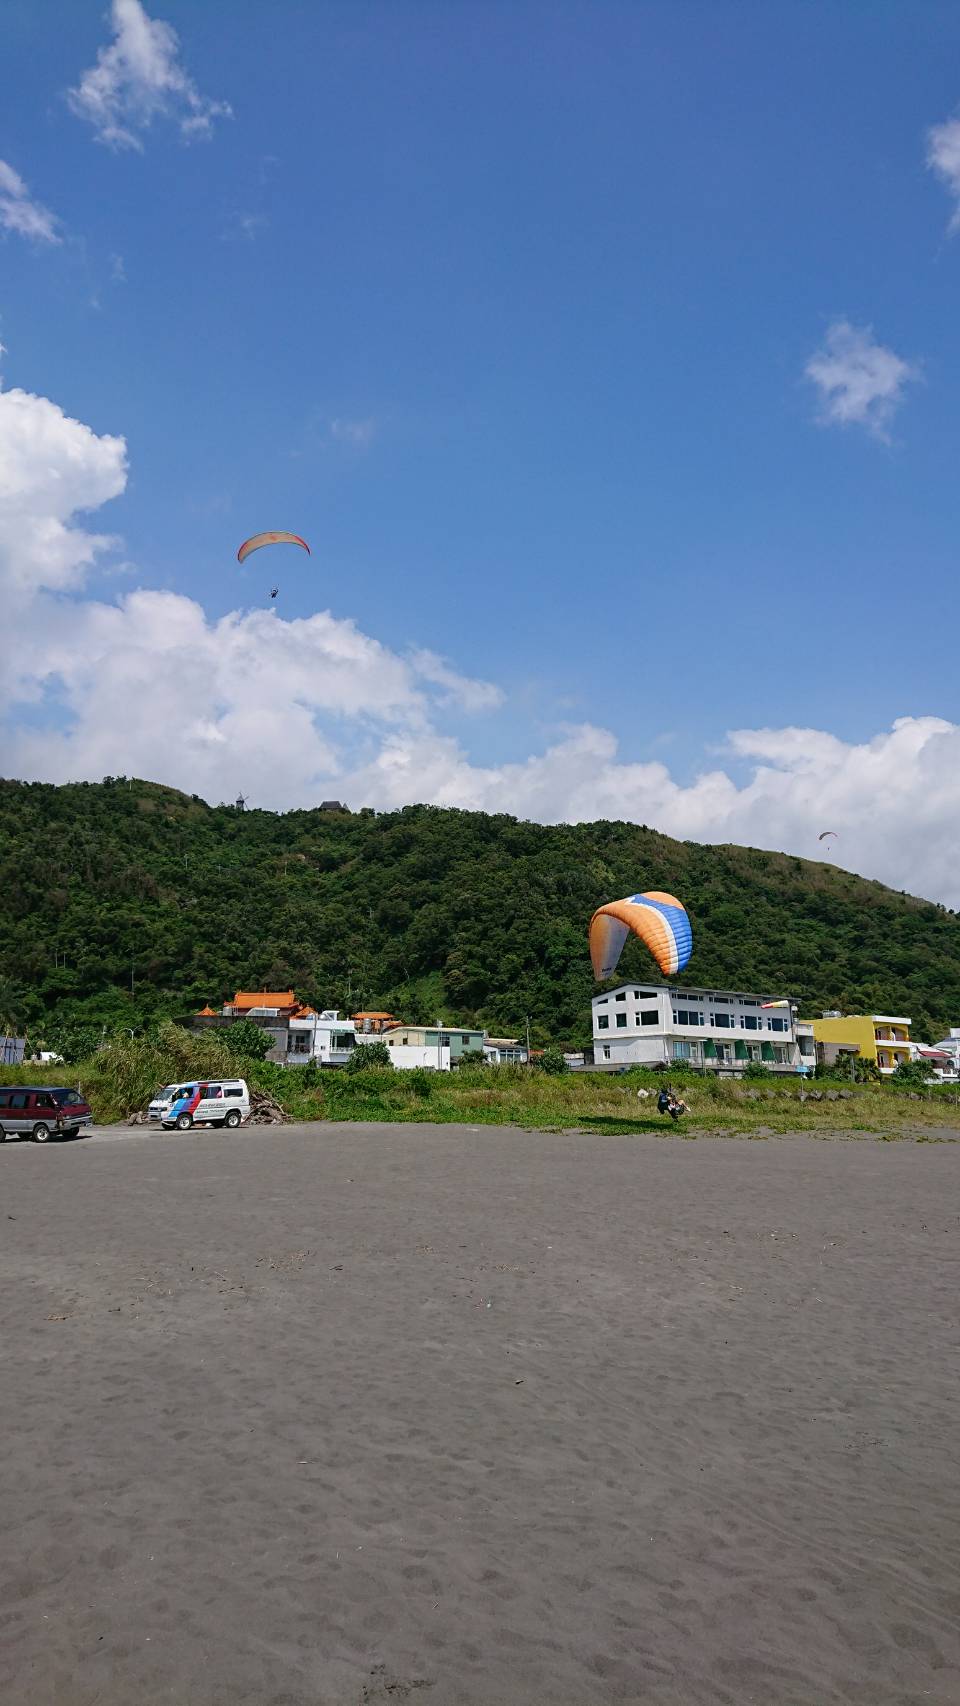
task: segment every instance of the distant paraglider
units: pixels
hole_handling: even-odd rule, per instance
[[[839,839],[838,833],[831,830],[827,830],[820,833],[818,837],[818,842],[822,842],[828,838]]]
[[[251,553],[267,545],[286,543],[297,545],[310,554],[310,548],[304,539],[294,533],[283,531],[267,531],[253,535],[242,543],[237,552],[237,561],[242,564]]]
[[[237,553],[237,561],[242,564],[255,551],[267,545],[292,544],[301,548],[309,555],[311,554],[309,545],[303,538],[291,532],[274,530],[258,533],[245,540],[240,546]],[[273,586],[270,591],[270,599],[275,601],[279,591],[279,586]]]
[[[692,932],[688,916],[681,902],[671,895],[660,890],[636,894],[600,907],[594,914],[589,927],[589,942],[594,974],[599,981],[609,977],[615,969],[628,936],[632,932],[645,943],[665,977],[682,971],[689,961],[692,951]]]

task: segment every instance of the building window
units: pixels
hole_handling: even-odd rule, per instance
[[[627,992],[623,991],[616,994],[615,999],[616,1003],[625,1002],[626,1000],[626,993]]]
[[[782,1018],[776,1017],[772,1017],[768,1019],[768,1027],[771,1031],[784,1032],[788,1029],[788,1021]]]
[[[634,1000],[640,1001],[657,1000],[656,992],[649,991],[633,990]]]
[[[609,1028],[609,1015],[603,1014],[605,1015],[598,1015],[597,1022],[597,1028],[601,1030]]]
[[[744,1014],[742,1017],[742,1028],[754,1031],[758,1030],[760,1026],[760,1020],[756,1015]]]
[[[702,1026],[705,1022],[705,1015],[697,1011],[678,1008],[674,1010],[674,1019],[676,1023],[693,1026]]]
[[[679,1060],[689,1060],[691,1057],[691,1044],[685,1041],[675,1040],[672,1044],[672,1054],[674,1059]]]
[[[645,1026],[656,1025],[659,1020],[659,1012],[655,1009],[649,1011],[645,1011],[640,1014],[640,1023]]]
[[[626,1013],[617,1013],[616,1018],[616,1024],[617,1028],[626,1028],[627,1022],[627,1017]]]
[[[610,1045],[604,1045],[602,1050],[603,1058],[609,1060],[610,1058]]]
[[[715,1012],[712,1016],[712,1023],[719,1028],[731,1028],[732,1024],[732,1018],[729,1013]]]

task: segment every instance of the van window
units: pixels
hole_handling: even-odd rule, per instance
[[[51,1092],[53,1101],[60,1106],[74,1105],[82,1103],[83,1099],[81,1095],[76,1091],[71,1089],[57,1089]]]
[[[27,1096],[26,1092],[21,1091],[12,1093],[10,1097],[9,1106],[13,1108],[25,1108],[27,1104]]]
[[[222,1097],[223,1093],[221,1086],[217,1084],[211,1084],[201,1087],[201,1093],[205,1098],[212,1099],[217,1099]]]
[[[229,1087],[224,1087],[223,1093],[225,1097],[238,1098],[242,1098],[243,1092],[240,1087]]]
[[[6,1107],[10,1105],[10,1091],[0,1091],[0,1107]]]

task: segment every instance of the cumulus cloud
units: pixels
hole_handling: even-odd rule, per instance
[[[231,116],[230,104],[203,96],[179,60],[179,41],[175,30],[166,22],[149,18],[140,0],[112,0],[110,15],[114,40],[99,50],[96,64],[83,72],[78,85],[67,92],[71,111],[93,125],[98,140],[115,148],[142,148],[141,134],[159,117],[175,119],[185,140],[209,138],[215,118]]]
[[[954,201],[954,210],[948,227],[952,233],[960,228],[960,118],[954,117],[930,128],[927,134],[927,165],[942,181]]]
[[[410,655],[410,661],[416,673],[421,679],[445,690],[442,702],[457,706],[468,712],[479,712],[496,709],[503,703],[504,696],[502,690],[494,684],[480,680],[465,677],[452,668],[445,660],[427,649],[416,649]]]
[[[32,197],[23,179],[7,162],[0,160],[0,229],[17,234],[35,242],[56,245],[62,241],[58,231],[59,221],[53,213]]]
[[[386,808],[417,801],[504,812],[548,822],[612,818],[645,822],[684,839],[740,842],[822,857],[816,835],[827,826],[841,834],[828,857],[894,885],[960,906],[960,876],[955,855],[960,825],[960,726],[935,717],[903,717],[869,741],[853,744],[817,728],[738,729],[728,737],[728,759],[680,782],[662,761],[631,761],[608,730],[583,723],[515,762],[483,766],[448,729],[451,707],[463,714],[494,711],[502,697],[496,685],[470,679],[428,650],[400,655],[329,611],[285,621],[273,610],[235,611],[213,620],[190,596],[141,588],[111,603],[86,595],[82,584],[111,543],[81,519],[124,491],[127,462],[122,438],[96,434],[45,398],[0,391],[0,588],[6,621],[2,715],[6,773],[58,781],[124,773],[157,779],[217,801],[243,792],[259,805],[281,809],[330,796]]]
[[[109,537],[88,531],[75,521],[79,513],[96,509],[123,491],[126,483],[126,448],[123,438],[97,435],[89,427],[67,416],[55,403],[19,389],[0,391],[0,590],[10,612],[10,596],[19,591],[22,596],[42,588],[62,590],[81,583],[94,562],[110,543]]]
[[[846,320],[838,320],[829,327],[823,346],[806,363],[805,376],[818,388],[821,404],[820,419],[823,424],[863,426],[873,437],[889,443],[889,426],[903,400],[906,384],[921,377],[918,368],[875,340],[871,327],[856,327]]]

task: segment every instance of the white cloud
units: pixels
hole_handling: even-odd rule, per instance
[[[952,118],[932,127],[927,132],[927,167],[935,172],[945,185],[955,204],[949,227],[951,233],[960,228],[960,118]]]
[[[347,445],[355,449],[366,450],[372,442],[376,431],[376,423],[372,418],[354,419],[335,418],[330,422],[329,435],[333,441]]]
[[[7,162],[0,160],[0,228],[37,242],[55,245],[62,241],[57,229],[59,221],[51,211],[32,198],[25,182]]]
[[[215,118],[231,116],[230,104],[203,96],[178,59],[179,41],[175,30],[166,22],[149,18],[140,0],[112,0],[110,17],[115,38],[99,51],[96,65],[84,71],[77,87],[67,91],[71,111],[94,126],[97,139],[115,148],[142,148],[141,134],[158,116],[175,119],[185,140],[209,137]]]
[[[440,703],[454,705],[468,712],[473,713],[496,709],[503,703],[504,696],[502,690],[494,684],[480,680],[465,677],[456,671],[442,658],[427,649],[416,649],[410,655],[410,662],[416,673],[421,679],[446,690]]]
[[[126,773],[157,779],[217,801],[243,792],[259,805],[281,809],[331,796],[386,808],[417,801],[507,812],[547,822],[612,818],[645,822],[684,839],[740,842],[821,857],[820,829],[840,832],[829,858],[899,887],[960,906],[960,726],[935,717],[903,717],[869,741],[853,744],[817,728],[738,729],[728,737],[728,759],[681,783],[661,761],[635,762],[621,756],[611,732],[586,724],[569,729],[553,744],[512,763],[480,765],[442,727],[451,702],[467,713],[493,710],[502,696],[493,684],[470,680],[428,650],[403,657],[329,611],[290,621],[265,608],[212,619],[192,597],[140,588],[112,603],[86,596],[82,583],[111,542],[79,520],[125,490],[125,441],[97,434],[40,396],[0,390],[0,591],[4,612],[3,748],[5,773],[57,781]]]
[[[844,319],[830,325],[822,348],[811,357],[804,373],[820,392],[822,424],[843,425],[857,424],[882,441],[889,442],[889,425],[902,402],[905,385],[921,377],[918,368],[875,340],[871,327],[857,328]]]
[[[0,391],[0,593],[10,613],[10,598],[43,588],[60,590],[80,584],[96,558],[111,542],[104,536],[86,531],[73,520],[79,512],[95,509],[122,492],[126,482],[126,448],[122,438],[96,435],[89,427],[68,417],[53,402],[18,389]]]

